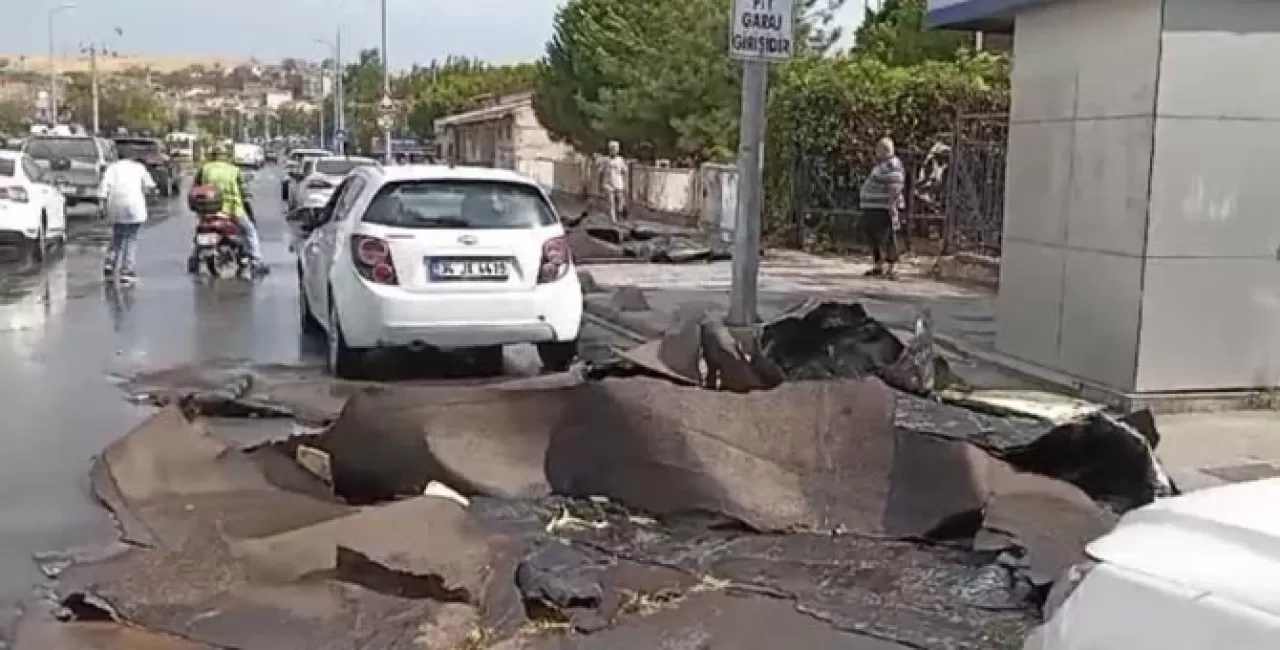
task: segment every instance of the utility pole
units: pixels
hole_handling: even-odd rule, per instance
[[[50,126],[56,125],[59,121],[58,90],[58,76],[54,22],[55,16],[59,13],[75,8],[74,4],[66,3],[50,9],[48,15],[49,80],[50,84],[48,104]]]
[[[345,134],[346,130],[345,107],[345,70],[342,59],[342,33],[340,24],[336,31],[335,50],[335,82],[336,88],[335,97],[335,115],[337,130]],[[338,143],[339,155],[345,154],[348,136]]]
[[[387,0],[381,0],[381,55],[383,66],[383,105],[390,104],[391,91],[390,76],[390,70],[387,51],[387,30],[388,26],[387,5]],[[387,110],[383,120],[382,129],[385,151],[386,163],[391,164],[393,156],[392,137],[392,128],[394,124],[390,110]]]
[[[96,44],[90,44],[88,50],[90,61],[91,89],[92,119],[92,134],[97,136],[101,134],[100,125],[100,86],[97,55],[98,53]]]
[[[754,327],[758,318],[758,283],[763,187],[764,139],[769,63],[790,58],[793,47],[794,9],[792,0],[733,0],[729,44],[730,56],[742,61],[742,108],[740,122],[737,197],[732,265],[732,279],[728,325],[739,327]]]

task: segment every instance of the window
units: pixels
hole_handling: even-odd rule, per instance
[[[333,219],[337,221],[345,221],[349,215],[353,206],[357,201],[366,184],[365,179],[358,177],[349,177],[345,182],[346,189],[341,198],[335,205]]]
[[[16,171],[17,165],[15,160],[10,158],[0,158],[0,177],[12,177],[16,176]]]
[[[496,181],[431,180],[427,181],[405,181],[387,185],[380,190],[363,218],[364,222],[403,228],[494,229],[518,229],[550,225],[556,222],[555,213],[537,188],[525,184]]]
[[[157,140],[136,139],[138,140],[115,140],[115,146],[120,156],[132,159],[141,158],[153,158],[163,155],[164,151],[161,142]]]
[[[372,165],[373,161],[354,159],[338,159],[336,160],[320,160],[315,163],[315,171],[321,174],[332,176],[344,176],[358,167]]]
[[[62,158],[85,162],[99,162],[99,153],[96,142],[93,138],[83,137],[55,137],[42,136],[29,138],[26,145],[25,153],[38,160],[50,161],[55,159]]]
[[[31,180],[37,182],[41,182],[45,176],[44,172],[34,161],[30,156],[23,155],[21,159],[21,163],[27,177]]]

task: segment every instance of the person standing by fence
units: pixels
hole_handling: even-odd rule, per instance
[[[625,215],[628,166],[626,160],[620,155],[620,144],[616,141],[609,141],[608,146],[608,156],[605,161],[602,173],[601,185],[609,207],[609,215],[612,221],[616,223]]]
[[[898,258],[897,236],[900,210],[904,207],[903,192],[906,178],[904,165],[896,155],[893,140],[884,137],[876,145],[875,153],[877,162],[870,171],[860,189],[859,201],[861,210],[860,230],[864,239],[871,249],[874,267],[865,274],[869,277],[896,278],[894,268]]]

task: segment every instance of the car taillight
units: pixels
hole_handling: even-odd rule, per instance
[[[30,199],[29,194],[25,188],[19,187],[0,187],[0,200],[7,200],[22,203],[27,203]]]
[[[554,282],[564,277],[568,272],[571,262],[571,253],[567,238],[563,236],[557,236],[546,241],[543,245],[538,277],[538,284]]]
[[[307,183],[307,189],[333,189],[334,185],[326,181],[320,180],[314,180]]]
[[[356,234],[352,236],[351,243],[353,264],[361,277],[369,281],[386,285],[397,285],[398,281],[389,247],[386,241],[376,237]]]

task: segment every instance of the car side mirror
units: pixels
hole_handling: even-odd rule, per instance
[[[294,210],[286,216],[286,220],[290,222],[297,223],[302,232],[309,233],[313,231],[323,223],[323,209],[312,207],[305,207]]]

